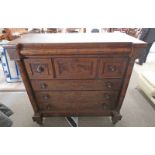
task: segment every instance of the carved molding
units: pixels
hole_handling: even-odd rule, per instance
[[[55,59],[54,63],[56,68],[56,77],[59,78],[74,78],[74,79],[78,78],[78,76],[81,78],[90,78],[95,77],[96,73],[96,71],[97,59],[95,58],[58,58],[60,59]]]

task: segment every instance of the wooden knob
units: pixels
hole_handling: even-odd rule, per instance
[[[46,107],[47,110],[50,110],[51,109],[51,105],[49,103]]]
[[[105,103],[101,104],[103,105],[103,109],[109,109],[109,104]]]
[[[40,73],[42,73],[44,70],[43,66],[39,65],[37,68],[37,72]]]
[[[109,98],[110,100],[110,95],[108,94],[104,94],[104,98],[108,100]]]
[[[112,82],[108,81],[107,83],[106,81],[106,87],[108,88],[112,88]]]
[[[46,83],[42,83],[41,82],[40,87],[43,89],[47,88],[47,84]]]
[[[111,72],[117,71],[116,70],[116,66],[112,65],[108,67]]]
[[[48,100],[50,98],[49,95],[44,95],[43,98],[44,100]]]

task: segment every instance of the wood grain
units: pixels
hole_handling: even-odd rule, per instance
[[[20,38],[9,43],[6,47],[11,58],[17,59],[23,80],[35,113],[33,119],[35,121],[40,124],[42,123],[43,117],[58,116],[112,116],[112,122],[115,123],[122,118],[120,112],[129,82],[133,67],[134,61],[137,58],[142,54],[145,47],[146,47],[146,43],[125,34],[117,33],[111,33],[109,34],[64,34],[31,34],[25,35]]]

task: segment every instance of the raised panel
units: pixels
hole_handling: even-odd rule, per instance
[[[55,58],[54,61],[55,68],[56,74],[56,78],[59,79],[92,79],[96,77],[97,60],[97,58]]]
[[[101,60],[100,58],[99,73],[99,78],[122,78],[125,72],[126,67],[127,63],[127,60],[129,59],[123,58],[102,58]]]
[[[26,59],[24,60],[25,64],[28,74],[31,79],[52,79],[53,77],[53,69],[51,59]]]

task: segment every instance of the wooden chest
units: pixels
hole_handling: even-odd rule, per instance
[[[134,60],[143,54],[143,50],[146,46],[146,43],[124,34],[118,33],[108,33],[106,34],[31,34],[23,35],[22,37],[11,42],[6,47],[11,58],[17,60],[20,70],[21,75],[34,110],[34,115],[33,120],[38,123],[42,123],[42,117],[59,116],[112,116],[113,123],[115,123],[121,119],[120,111],[126,91],[128,86],[134,63]]]

